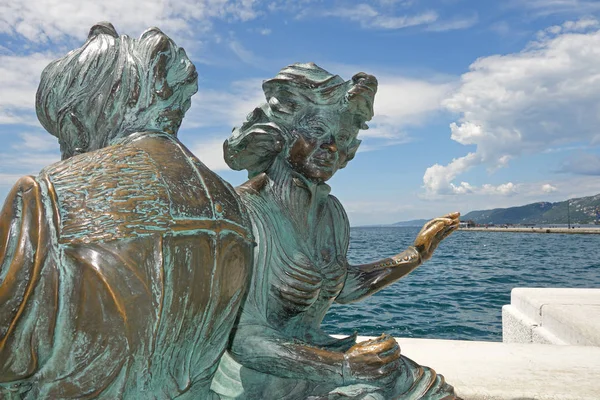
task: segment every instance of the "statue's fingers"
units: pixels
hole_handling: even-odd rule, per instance
[[[439,218],[440,221],[443,221],[446,226],[451,225],[457,222],[457,220],[456,219],[446,218]]]
[[[421,233],[418,238],[417,241],[419,245],[424,245],[428,246],[439,232],[444,228],[445,222],[441,221],[437,221],[434,225],[429,228],[424,232]]]
[[[447,237],[451,234],[457,229],[459,225],[457,224],[452,224],[447,226],[436,235],[436,238],[441,241]]]
[[[440,219],[438,219],[435,224],[434,224],[427,230],[426,234],[430,236],[434,236],[435,235],[440,231],[442,230],[452,222]]]
[[[436,218],[429,221],[425,224],[421,230],[421,232],[424,232],[429,229],[440,220],[438,219],[440,218]]]
[[[443,216],[442,218],[458,219],[460,216],[460,212],[452,212]]]
[[[436,225],[432,226],[432,230],[434,235],[443,230],[451,223],[444,220],[440,220]]]

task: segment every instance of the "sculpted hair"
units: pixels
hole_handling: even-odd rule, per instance
[[[349,81],[345,81],[337,75],[333,75],[313,63],[306,64],[294,64],[282,69],[275,78],[263,82],[263,89],[267,102],[261,105],[248,115],[245,123],[239,128],[234,128],[231,136],[224,143],[225,162],[234,170],[247,170],[250,178],[266,171],[280,152],[291,145],[294,139],[293,128],[307,107],[337,107],[340,113],[351,119],[359,129],[368,129],[367,123],[373,116],[373,103],[377,88],[377,81],[374,76],[359,72]],[[354,139],[343,167],[354,157],[360,143],[359,139]]]
[[[182,48],[177,47],[173,41],[157,28],[149,28],[137,40],[124,35],[119,37],[111,23],[99,23],[91,28],[88,38],[84,45],[48,65],[43,71],[36,98],[36,110],[39,121],[47,131],[58,138],[63,159],[83,152],[95,150],[107,146],[111,140],[141,131],[165,131],[176,135],[179,125],[171,126],[174,114],[179,117],[179,122],[192,103],[190,98],[197,90],[197,74],[195,68]]]

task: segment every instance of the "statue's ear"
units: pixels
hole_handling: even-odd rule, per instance
[[[118,39],[118,34],[114,27],[111,23],[106,21],[102,21],[94,25],[90,30],[88,36],[88,40],[100,34],[106,34]]]

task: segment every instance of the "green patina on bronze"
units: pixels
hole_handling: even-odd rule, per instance
[[[248,170],[250,180],[236,189],[251,217],[256,247],[251,284],[232,338],[230,347],[221,362],[211,388],[223,399],[275,400],[292,399],[455,399],[454,391],[441,376],[401,355],[394,338],[385,335],[375,340],[356,344],[356,335],[341,339],[332,338],[320,329],[321,322],[333,302],[350,303],[371,295],[406,275],[430,257],[438,244],[458,227],[458,212],[430,221],[418,235],[415,244],[396,256],[364,265],[350,265],[346,258],[349,241],[349,222],[342,206],[325,182],[354,157],[360,143],[356,137],[373,115],[373,102],[377,88],[376,78],[360,72],[347,82],[311,63],[290,65],[262,85],[268,102],[256,108],[224,144],[226,162],[235,170]]]
[[[253,244],[249,217],[233,188],[208,169],[177,140],[176,132],[197,88],[197,72],[183,50],[156,28],[145,31],[138,40],[117,34],[111,24],[101,23],[92,28],[86,44],[49,65],[43,72],[37,96],[37,114],[43,126],[60,141],[62,160],[45,168],[37,177],[24,177],[13,187],[0,214],[0,399],[213,399],[209,388],[245,292],[250,274]]]
[[[93,26],[86,44],[49,65],[43,72],[37,96],[37,114],[43,126],[59,140],[63,160],[44,168],[37,177],[22,177],[11,191],[0,214],[0,397],[4,399],[249,399],[253,400],[314,399],[454,399],[453,389],[439,375],[403,356],[395,340],[388,336],[356,344],[356,335],[338,340],[320,330],[321,321],[333,302],[348,303],[363,299],[399,279],[430,258],[437,245],[459,226],[457,212],[427,223],[411,247],[396,256],[364,265],[348,264],[349,223],[343,208],[325,183],[354,157],[359,145],[358,133],[372,117],[377,83],[374,77],[360,72],[347,82],[312,64],[293,64],[263,84],[267,103],[254,110],[243,125],[224,144],[226,162],[234,169],[248,171],[250,180],[235,191],[191,154],[175,137],[197,87],[197,72],[185,53],[156,27],[144,32],[138,40],[118,35],[108,22]]]

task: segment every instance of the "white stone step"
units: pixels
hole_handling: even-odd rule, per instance
[[[600,346],[600,289],[534,288],[514,288],[511,293],[511,304],[504,306],[502,310],[503,322],[503,341],[509,343],[543,343]]]
[[[578,346],[562,346],[538,344],[512,344],[496,342],[464,341],[421,339],[397,338],[403,354],[421,364],[431,367],[444,376],[448,382],[454,386],[458,395],[467,400],[600,400],[600,347]],[[359,337],[360,341],[370,339],[366,337]]]

